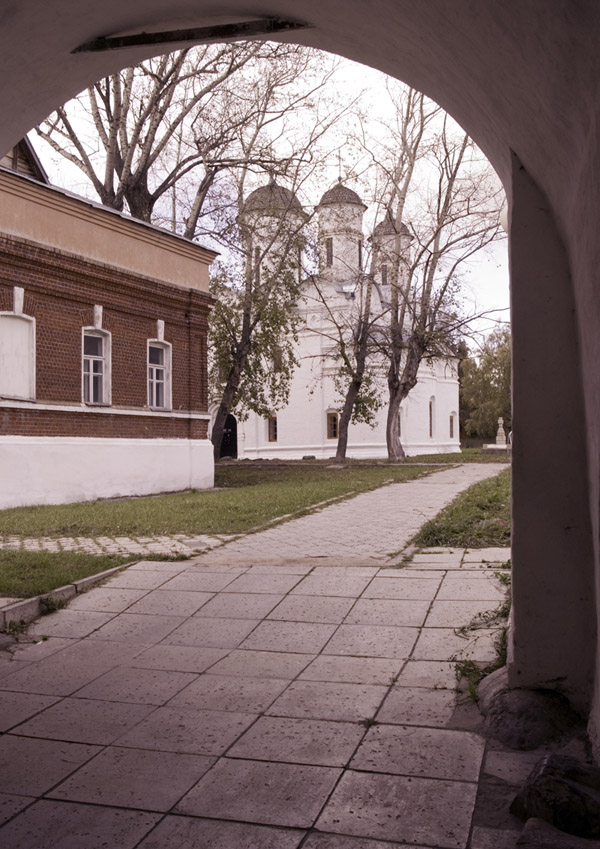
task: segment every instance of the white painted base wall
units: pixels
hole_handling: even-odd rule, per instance
[[[214,467],[212,446],[209,440],[159,439],[105,439],[97,438],[0,436],[0,509],[35,504],[55,504],[94,500],[100,498],[151,494],[161,492],[211,488],[214,484]]]

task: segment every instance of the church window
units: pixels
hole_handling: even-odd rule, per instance
[[[327,439],[337,439],[339,431],[339,419],[337,413],[327,413]]]
[[[358,266],[359,270],[362,270],[363,260],[363,244],[362,239],[358,239]]]
[[[381,266],[381,280],[383,286],[387,285],[388,281],[388,266],[385,264]]]
[[[259,247],[255,247],[254,252],[254,270],[255,282],[258,284],[260,281],[260,267],[261,255]]]
[[[170,343],[148,340],[148,407],[162,409],[170,409],[171,405],[171,347]]]
[[[111,387],[110,374],[111,360],[110,356],[111,340],[110,333],[99,329],[83,329],[82,386],[83,402],[87,404],[111,404]]]
[[[397,419],[398,425],[398,437],[400,438],[402,435],[402,409],[400,408],[399,407]]]
[[[334,238],[330,237],[325,240],[326,254],[326,265],[330,268],[333,264],[333,239]]]
[[[429,409],[428,407],[429,415],[429,438],[434,438],[434,415],[435,399],[436,398],[432,397],[429,402]]]
[[[450,439],[454,439],[454,415],[450,415],[449,420],[449,435]]]
[[[268,442],[277,442],[278,436],[277,416],[273,416],[268,418],[267,422],[268,430]]]

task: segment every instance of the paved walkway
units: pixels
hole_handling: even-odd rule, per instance
[[[467,628],[477,614],[495,608],[505,597],[493,565],[508,559],[506,549],[426,551],[416,555],[409,568],[389,566],[384,554],[401,546],[413,519],[433,513],[467,482],[442,472],[427,479],[369,494],[183,562],[141,561],[34,624],[28,634],[37,641],[0,654],[0,800],[0,844],[25,849],[98,849],[105,845],[128,849],[381,849],[410,846],[414,849],[514,849],[517,831],[475,818],[478,779],[528,773],[531,756],[488,751],[481,736],[465,728],[457,702],[454,664],[457,657],[488,661],[495,655],[491,628]],[[301,523],[309,556],[298,556],[296,529]],[[399,512],[394,491],[413,492]]]

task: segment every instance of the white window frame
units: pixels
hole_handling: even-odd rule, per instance
[[[148,339],[147,344],[146,361],[147,369],[146,373],[147,377],[147,404],[150,409],[157,410],[172,410],[172,344],[158,339]],[[164,404],[160,406],[154,403],[155,399],[153,394],[157,381],[150,373],[157,368],[157,364],[150,363],[150,347],[163,349],[164,355],[164,361],[162,365],[158,367],[163,369],[164,373]]]
[[[96,327],[83,327],[82,331],[81,352],[82,356],[81,363],[81,394],[82,402],[87,406],[110,406],[112,403],[112,337],[110,332]],[[85,396],[86,372],[85,367],[86,363],[86,359],[95,360],[101,359],[103,363],[102,382],[102,401],[86,400]],[[93,357],[84,353],[85,339],[87,336],[101,338],[103,341],[103,354],[101,358]]]
[[[0,397],[8,399],[34,401],[36,398],[36,321],[34,317],[15,311],[1,311],[0,318],[6,321],[22,321],[27,322],[29,330],[30,348],[30,357],[28,365],[29,384],[31,389],[30,393],[23,395],[8,394],[0,390]]]
[[[337,440],[339,436],[339,414],[337,411],[329,410],[326,413],[326,436],[328,440]],[[330,422],[334,421],[335,416],[335,426],[332,428],[330,428]],[[332,430],[336,431],[333,435],[329,435]]]
[[[274,443],[278,441],[278,420],[276,415],[274,415],[267,418],[267,441],[270,443]]]

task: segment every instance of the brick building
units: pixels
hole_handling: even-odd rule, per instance
[[[208,293],[208,269],[214,253],[194,243],[39,182],[43,175],[30,168],[22,151],[2,162],[14,171],[0,169],[0,507],[39,503],[57,503],[105,497],[209,487],[213,485],[212,447],[207,436],[207,321],[212,299]],[[15,173],[14,165],[31,176]]]

